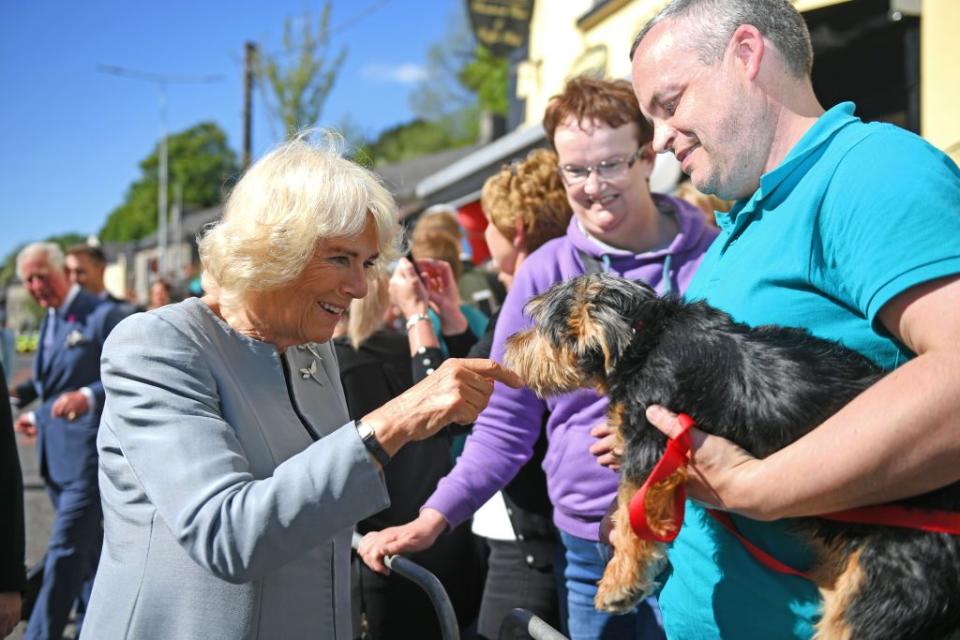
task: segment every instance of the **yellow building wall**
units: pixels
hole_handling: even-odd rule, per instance
[[[580,27],[577,21],[591,10],[593,3],[589,0],[567,0],[551,2],[541,0],[536,2],[531,20],[528,61],[522,62],[518,71],[517,96],[526,100],[525,118],[522,126],[529,126],[540,122],[550,97],[561,91],[567,79],[583,71],[601,58],[605,61],[605,78],[629,78],[630,70],[628,55],[633,39],[640,28],[668,0],[636,0],[614,4],[622,5],[595,24]]]
[[[529,57],[518,69],[517,96],[526,100],[525,118],[522,127],[540,123],[550,97],[560,92],[567,79],[588,69],[602,67],[606,78],[630,78],[629,50],[638,31],[668,0],[612,0],[604,13],[581,26],[577,23],[593,6],[592,0],[538,0],[535,4],[530,26]],[[960,0],[922,0],[921,35],[921,117],[922,135],[935,145],[951,153],[955,160],[960,158],[960,25]],[[806,12],[849,1],[845,0],[793,0],[797,9]]]
[[[576,25],[576,19],[590,9],[591,0],[565,0],[558,2],[540,0],[534,2],[534,10],[531,19],[528,47],[528,59],[519,65],[517,73],[517,96],[526,100],[524,121],[522,126],[529,126],[540,122],[548,100],[563,86],[566,72],[584,49],[583,35]]]
[[[921,121],[922,135],[933,144],[948,152],[954,160],[960,162],[960,0],[923,0],[921,24]]]

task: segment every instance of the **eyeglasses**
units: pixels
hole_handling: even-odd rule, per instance
[[[582,167],[574,165],[562,165],[558,168],[558,172],[567,185],[574,185],[579,184],[587,180],[592,172],[596,172],[598,178],[608,180],[615,179],[621,176],[634,165],[637,160],[642,154],[643,146],[626,158],[611,158],[603,161],[593,166]]]

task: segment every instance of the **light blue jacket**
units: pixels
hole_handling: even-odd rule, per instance
[[[292,403],[282,369],[284,362],[271,345],[237,334],[197,298],[131,317],[117,326],[104,347],[102,371],[106,402],[98,440],[105,535],[99,569],[83,630],[83,639],[156,639],[350,638],[349,559],[353,523],[389,505],[384,483],[348,417],[333,350],[329,342],[288,349]],[[320,440],[315,442],[298,415],[298,409]]]

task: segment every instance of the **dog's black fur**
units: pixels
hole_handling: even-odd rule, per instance
[[[506,359],[539,395],[551,395],[581,387],[593,387],[610,396],[612,422],[619,423],[624,449],[621,464],[621,486],[641,486],[664,451],[667,439],[645,419],[645,408],[652,403],[691,415],[701,430],[727,438],[761,459],[794,441],[827,419],[884,374],[874,363],[856,352],[802,330],[771,325],[751,328],[702,302],[687,303],[673,297],[660,298],[646,285],[608,275],[588,275],[558,284],[527,305],[535,327],[510,339]],[[837,586],[818,582],[825,596],[825,618],[831,614],[834,620],[821,622],[817,638],[840,637],[895,640],[940,638],[960,628],[960,537],[892,527],[844,524],[817,519],[801,520],[797,532],[810,536],[814,548],[829,552],[821,561],[839,568],[813,572],[837,583],[848,569],[863,573],[850,577],[831,613],[828,593]],[[960,511],[959,483],[900,503],[910,506]]]

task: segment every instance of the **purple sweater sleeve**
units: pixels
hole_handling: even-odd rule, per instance
[[[440,481],[436,490],[423,506],[440,512],[452,528],[466,520],[493,495],[509,483],[519,470],[530,458],[541,427],[546,408],[546,404],[527,388],[515,389],[497,383],[487,407],[479,416],[455,466],[447,476]],[[520,270],[505,300],[495,330],[491,354],[492,359],[502,363],[505,342],[512,334],[529,326],[530,320],[523,313],[523,307],[530,298],[538,293],[524,270]]]

